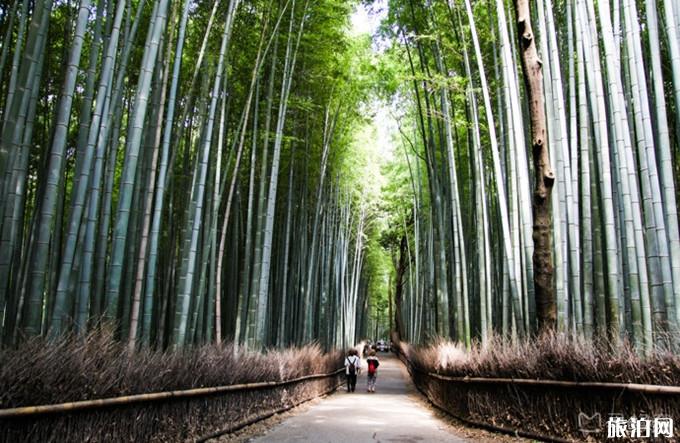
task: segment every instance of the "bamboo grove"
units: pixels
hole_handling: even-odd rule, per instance
[[[530,115],[521,63],[521,50],[514,4],[500,0],[415,1],[391,0],[381,36],[393,43],[385,55],[398,62],[402,80],[395,94],[402,105],[395,113],[399,123],[402,167],[394,167],[391,173],[403,190],[392,189],[393,229],[387,239],[395,259],[397,325],[406,339],[416,342],[435,336],[447,336],[469,344],[474,338],[484,342],[494,333],[517,336],[532,334],[537,327],[532,200],[536,171],[531,161]],[[531,21],[542,68],[548,147],[555,180],[552,197],[552,251],[557,328],[584,336],[630,340],[640,351],[677,341],[680,318],[680,247],[676,182],[680,174],[680,3],[669,0],[538,0],[531,3]]]
[[[318,339],[326,348],[344,346],[355,341],[357,312],[366,297],[364,241],[368,215],[359,180],[343,172],[350,164],[351,130],[362,121],[357,107],[366,97],[362,69],[369,46],[368,39],[351,39],[346,31],[353,3],[336,0],[218,0],[211,2],[156,0],[0,1],[0,117],[2,131],[0,149],[0,308],[3,343],[10,345],[35,335],[56,336],[69,331],[80,335],[103,324],[114,325],[118,337],[130,345],[168,348],[229,339],[250,347],[285,346]]]
[[[192,344],[231,341],[254,348],[318,342],[330,349],[394,329],[405,339],[417,343],[442,335],[467,344],[496,335],[530,337],[546,319],[559,329],[591,339],[630,340],[642,353],[660,345],[680,345],[680,236],[676,184],[680,176],[680,5],[672,0],[419,0],[219,0],[208,2],[185,0],[0,0],[0,304],[3,344],[12,346],[28,337],[80,334],[108,324],[129,347],[177,348]],[[391,110],[394,159],[379,158],[369,147],[379,143],[367,127],[389,124],[372,115],[376,106]],[[384,16],[375,39],[349,32],[353,12],[359,4]]]

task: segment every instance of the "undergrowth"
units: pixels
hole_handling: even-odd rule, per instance
[[[156,351],[147,349],[129,352],[124,344],[114,340],[110,332],[96,332],[81,338],[67,337],[54,341],[38,338],[27,341],[16,349],[0,349],[0,408],[67,402],[164,391],[217,386],[264,381],[281,381],[312,374],[330,373],[342,366],[342,352],[323,353],[318,345],[261,352],[234,350],[233,344],[209,345],[173,352]]]
[[[606,422],[611,415],[625,417],[668,417],[680,422],[680,398],[676,395],[653,395],[622,389],[577,389],[540,385],[454,381],[431,377],[430,373],[456,377],[533,379],[567,381],[629,383],[680,386],[680,356],[659,348],[647,355],[640,355],[627,342],[614,344],[601,341],[592,341],[559,333],[548,333],[536,338],[512,341],[495,335],[484,345],[476,344],[469,350],[458,344],[440,339],[426,345],[416,346],[400,343],[400,350],[415,369],[412,373],[414,383],[434,404],[456,417],[473,423],[513,432],[518,430],[533,438],[548,438],[563,441],[595,441],[606,440],[607,432]],[[583,426],[583,416],[593,421]]]
[[[412,363],[420,369],[450,376],[460,376],[498,378],[513,378],[654,384],[680,386],[680,356],[659,348],[647,355],[640,355],[627,341],[616,344],[603,341],[595,341],[560,333],[545,333],[534,339],[512,340],[497,336],[492,337],[485,345],[475,343],[468,352],[461,344],[440,339],[423,346],[409,346],[402,343],[402,348]]]

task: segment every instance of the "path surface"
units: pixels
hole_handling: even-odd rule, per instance
[[[347,393],[344,387],[308,410],[281,423],[270,430],[264,435],[252,441],[282,443],[297,442],[334,443],[359,442],[409,443],[430,442],[462,442],[467,441],[449,431],[448,426],[414,398],[414,389],[400,361],[392,355],[379,354],[381,362],[378,373],[376,393],[366,393],[365,361],[362,362],[364,371],[358,378],[356,393]]]

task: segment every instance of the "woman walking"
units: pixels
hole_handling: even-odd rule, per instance
[[[347,392],[354,392],[356,387],[357,375],[360,370],[361,360],[356,349],[351,349],[345,359],[345,363],[347,382]]]
[[[367,392],[375,392],[375,386],[377,375],[377,369],[380,363],[375,351],[371,350],[368,358],[367,359],[367,365],[368,369],[367,374]]]

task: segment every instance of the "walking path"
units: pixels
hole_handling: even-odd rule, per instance
[[[335,443],[358,442],[389,442],[398,443],[443,442],[451,443],[467,441],[449,431],[448,426],[414,398],[414,388],[409,379],[401,362],[394,355],[380,354],[381,363],[379,369],[375,393],[366,393],[365,361],[362,362],[362,373],[358,378],[356,393],[347,393],[344,388],[313,406],[305,412],[284,421],[253,441],[282,443],[293,442]]]

